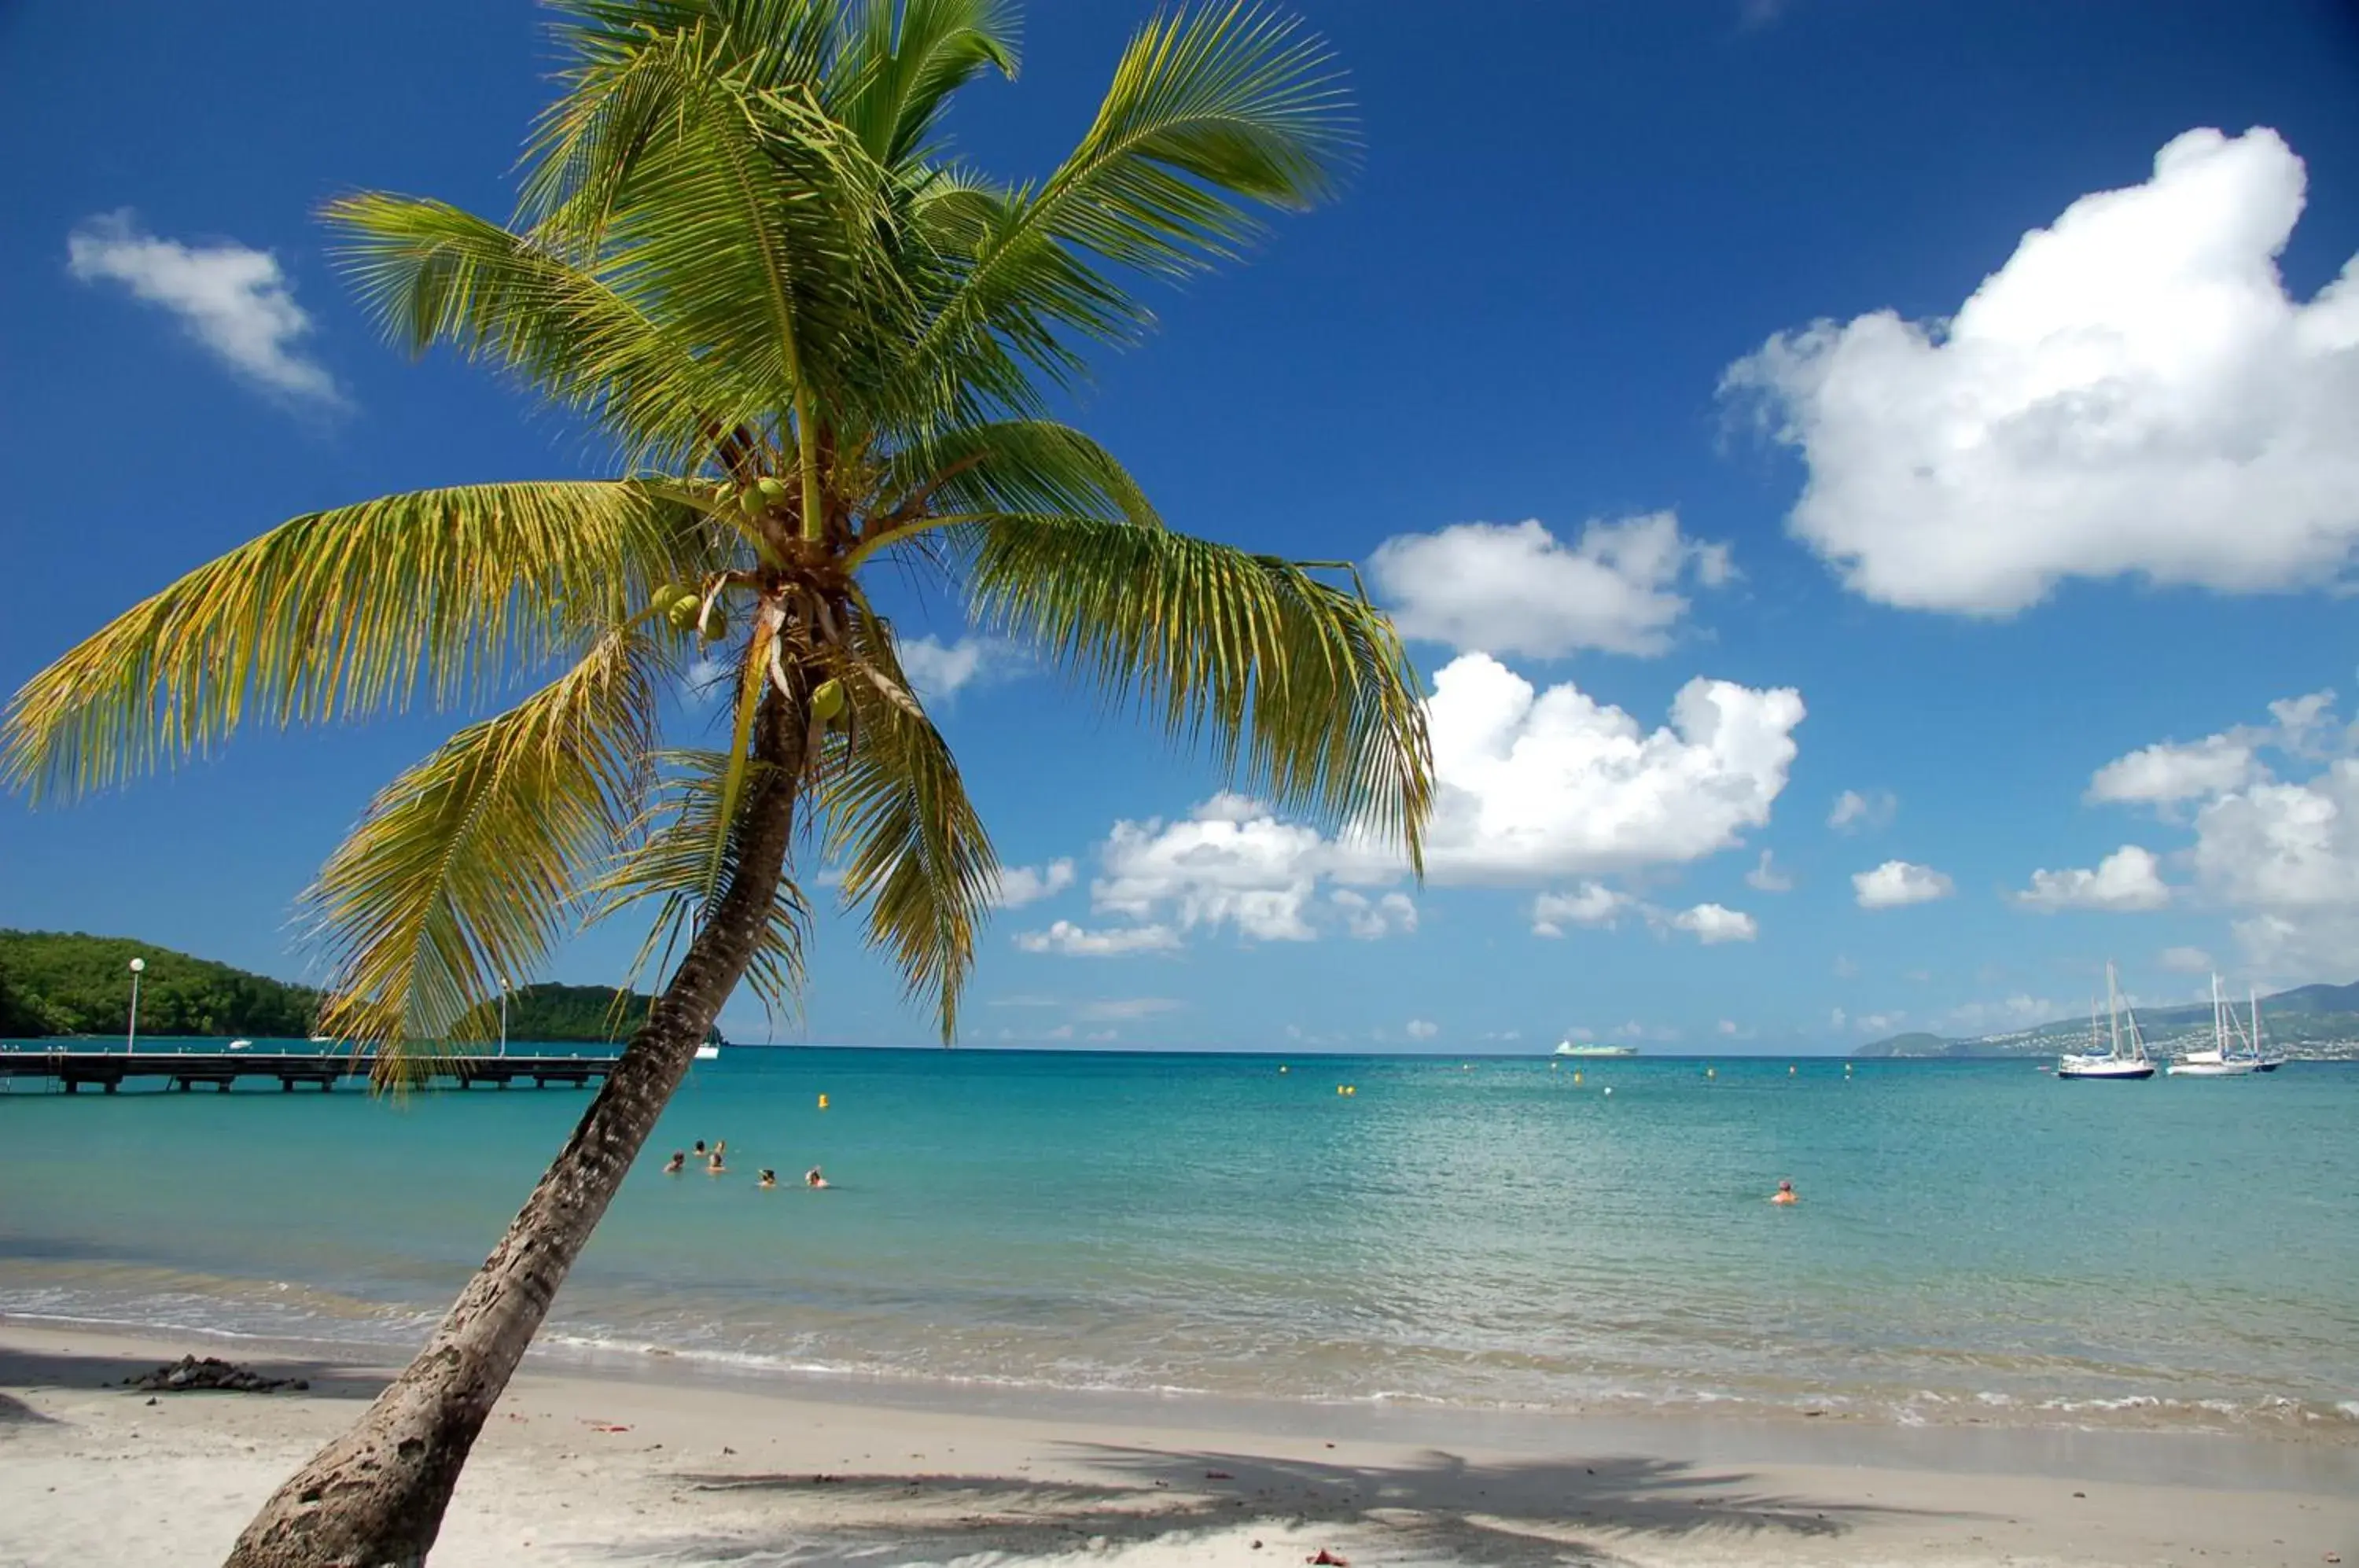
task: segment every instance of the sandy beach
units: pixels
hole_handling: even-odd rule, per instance
[[[2359,1559],[2359,1452],[2343,1445],[2186,1434],[1903,1429],[1831,1421],[1585,1421],[1463,1412],[1072,1397],[962,1396],[962,1390],[700,1379],[646,1356],[646,1367],[531,1367],[515,1382],[476,1453],[433,1558],[440,1568],[516,1563],[636,1565],[1010,1563],[1072,1559],[1124,1564],[1299,1563],[1323,1550],[1358,1563],[2314,1563]],[[255,1505],[376,1387],[386,1369],[247,1342],[152,1337],[0,1321],[0,1565],[156,1565],[217,1562]],[[308,1394],[147,1394],[121,1389],[121,1379],[192,1351],[312,1381]]]

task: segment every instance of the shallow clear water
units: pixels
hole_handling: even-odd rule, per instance
[[[2222,1425],[2359,1442],[2359,1066],[2297,1063],[2264,1080],[2063,1085],[2023,1064],[1802,1062],[1626,1062],[1452,1061],[1173,1055],[743,1050],[696,1069],[568,1286],[549,1337],[559,1344],[658,1347],[731,1361],[896,1377],[1591,1410],[1667,1404],[1851,1410],[1886,1418]],[[0,1096],[0,1311],[410,1344],[477,1263],[585,1101],[575,1090],[446,1093],[397,1101],[268,1092]],[[661,1157],[698,1138],[729,1139],[731,1175],[660,1175]],[[793,1180],[817,1161],[837,1189],[756,1191],[758,1165]],[[1804,1202],[1785,1211],[1763,1201],[1779,1176],[1792,1176]]]

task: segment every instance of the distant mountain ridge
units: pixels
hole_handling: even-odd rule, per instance
[[[2359,1057],[2359,982],[2345,985],[2312,984],[2260,997],[2263,1036],[2269,1044],[2290,1057],[2327,1060]],[[2086,1046],[2092,1029],[2089,1019],[2061,1018],[2019,1030],[1956,1039],[1914,1030],[1862,1046],[1851,1054],[1863,1058],[2000,1058],[2049,1056]],[[2162,1055],[2198,1040],[2208,1047],[2212,1025],[2212,1007],[2208,1002],[2137,1011],[2138,1023],[2151,1051]],[[2239,999],[2236,1009],[2243,1018],[2245,1005]]]
[[[302,1039],[314,1032],[321,997],[316,988],[289,984],[132,939],[73,933],[0,930],[0,1039],[31,1040],[68,1036],[122,1037],[129,1025],[129,961],[142,959],[139,1024],[142,1036]],[[645,1017],[652,998],[644,993],[629,992],[617,1018],[614,987],[551,984],[525,986],[508,996],[506,1029],[512,1040],[545,1043],[599,1043],[627,1038]],[[495,1003],[489,1028],[497,1029]]]

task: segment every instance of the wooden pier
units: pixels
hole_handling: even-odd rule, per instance
[[[36,1079],[72,1094],[87,1084],[114,1094],[127,1079],[155,1079],[169,1089],[187,1092],[202,1083],[226,1093],[238,1079],[277,1081],[285,1093],[302,1085],[330,1091],[340,1083],[366,1080],[372,1061],[347,1051],[133,1051],[81,1048],[55,1050],[27,1046],[0,1049],[0,1080]],[[606,1077],[615,1062],[611,1055],[485,1055],[449,1058],[422,1066],[415,1088],[467,1088],[484,1083],[503,1090],[520,1081],[540,1087],[561,1083],[580,1088]]]

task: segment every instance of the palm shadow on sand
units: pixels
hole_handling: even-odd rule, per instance
[[[733,1530],[616,1547],[615,1562],[707,1561],[773,1568],[929,1561],[975,1553],[1046,1556],[1163,1540],[1171,1541],[1243,1523],[1333,1533],[1337,1549],[1388,1561],[1440,1561],[1501,1568],[1623,1563],[1620,1546],[1677,1539],[1836,1538],[1867,1520],[1904,1518],[1905,1510],[1762,1491],[1745,1472],[1637,1456],[1481,1464],[1437,1450],[1398,1465],[1369,1465],[1177,1449],[1064,1444],[1054,1458],[1093,1480],[1035,1480],[1024,1475],[678,1474],[681,1486],[726,1494],[768,1493],[794,1505],[773,1533]]]

